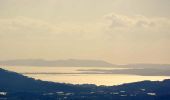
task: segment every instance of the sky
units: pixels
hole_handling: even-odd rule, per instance
[[[114,64],[144,63],[162,63],[170,64],[170,12],[169,14],[170,6],[170,0],[0,0],[0,60],[19,59],[44,59],[48,60],[67,59],[91,59],[104,60]]]

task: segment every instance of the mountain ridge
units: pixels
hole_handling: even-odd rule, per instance
[[[70,67],[86,67],[90,66],[97,67],[102,67],[106,66],[109,67],[114,66],[114,65],[105,61],[101,60],[81,60],[75,59],[59,60],[52,60],[36,59],[20,59],[16,60],[8,60],[0,61],[0,64],[6,66],[4,65],[15,66],[15,65],[18,66],[16,65],[21,66],[51,66],[68,67],[72,66]]]
[[[170,64],[157,64],[141,63],[127,64],[121,65],[117,64],[113,64],[109,62],[101,60],[96,60],[80,59],[74,59],[58,60],[52,60],[36,59],[17,59],[15,60],[4,60],[0,61],[0,65],[5,66],[44,66],[61,67],[112,67],[129,68],[159,68],[163,67],[170,68]]]

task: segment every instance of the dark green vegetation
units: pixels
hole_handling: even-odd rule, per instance
[[[149,81],[145,81],[127,84],[116,86],[99,86],[86,84],[82,85],[78,85],[66,84],[50,82],[38,80],[32,79],[34,78],[29,78],[20,74],[15,73],[0,69],[0,100],[52,100],[170,100],[170,80],[158,81],[153,82]]]

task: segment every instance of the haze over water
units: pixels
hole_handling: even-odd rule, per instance
[[[80,84],[90,84],[103,85],[107,85],[109,86],[114,85],[118,85],[120,84],[134,82],[146,80],[150,80],[154,81],[166,79],[170,78],[170,76],[146,76],[121,74],[105,74],[107,73],[99,74],[87,74],[81,73],[80,69],[81,70],[98,69],[102,70],[104,69],[111,70],[115,69],[114,70],[122,69],[123,71],[123,68],[119,68],[103,67],[41,67],[23,66],[11,66],[13,67],[8,66],[4,67],[0,67],[2,68],[20,73],[25,73],[24,75],[37,79],[41,79],[41,80],[57,82],[63,83]]]
[[[111,67],[73,67],[48,67],[54,64],[56,59],[87,59],[107,61],[113,64],[133,64],[138,63],[161,64],[170,64],[170,15],[169,11],[170,7],[170,0],[0,0],[0,61],[5,61],[11,60],[22,59],[45,59],[42,64],[37,60],[31,63],[45,66],[47,67],[40,67],[20,66],[8,67],[2,66],[3,68],[20,73],[35,78],[49,81],[79,84],[90,83],[100,85],[112,85],[147,80],[160,80],[169,78],[170,67],[162,66],[159,68],[152,67],[141,70],[136,69],[134,70],[126,70],[126,74],[122,71],[113,71]],[[67,66],[66,62],[62,62],[59,64]],[[49,60],[50,65],[46,64]],[[114,73],[122,73],[120,74],[112,74]],[[88,61],[87,65],[90,65]],[[1,62],[0,65],[4,64]]]

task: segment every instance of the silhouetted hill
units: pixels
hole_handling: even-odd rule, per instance
[[[27,59],[23,60],[12,60],[0,61],[1,66],[2,65],[17,66],[56,66],[63,67],[61,66],[68,67],[78,67],[76,66],[81,67],[87,67],[91,66],[96,67],[105,67],[103,66],[108,67],[113,66],[113,64],[100,60],[78,60],[74,59],[62,60],[57,60],[51,61],[40,59]]]
[[[49,82],[46,81],[36,80],[32,78],[27,77],[17,73],[8,71],[6,70],[4,70],[0,68],[0,89],[1,91],[16,92],[44,92],[65,91],[75,91],[84,90],[88,90],[88,88],[78,88],[78,86],[76,86],[69,84]]]
[[[29,78],[25,76],[12,72],[1,69],[0,70],[0,100],[2,99],[13,100],[170,100],[170,80],[158,81],[150,82],[152,81],[145,81],[127,84],[125,84],[117,86],[103,86],[87,85],[89,84],[83,85],[75,85],[58,83],[35,80],[33,78]]]

